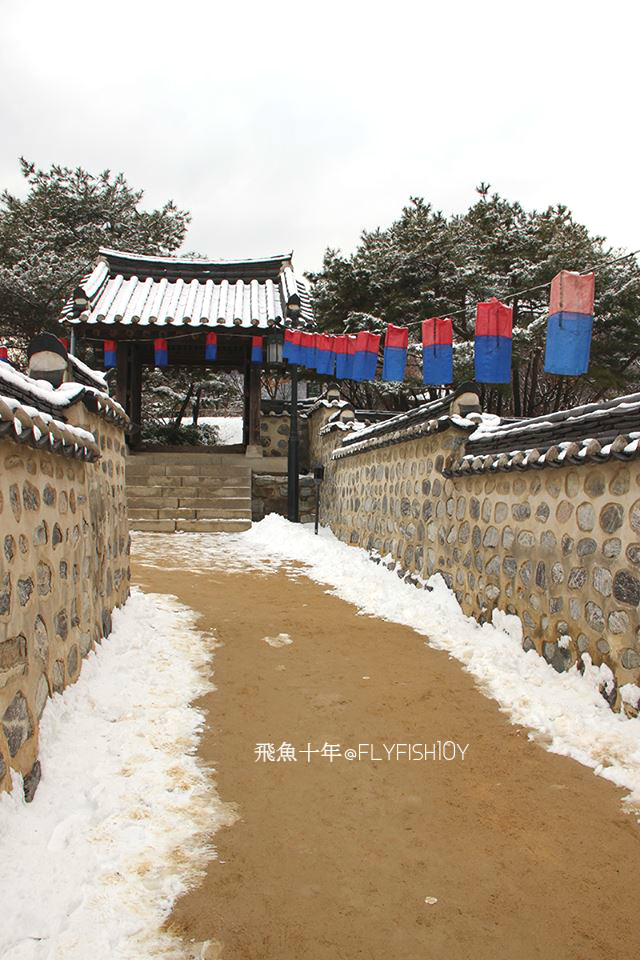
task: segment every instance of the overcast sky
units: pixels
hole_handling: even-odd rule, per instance
[[[0,0],[0,186],[23,191],[16,160],[21,153],[41,167],[56,163],[124,172],[131,186],[145,189],[145,205],[156,206],[170,198],[193,214],[184,249],[222,258],[266,255],[294,249],[297,269],[319,269],[326,246],[353,251],[362,229],[391,223],[411,195],[421,195],[446,212],[463,211],[475,198],[474,187],[482,181],[531,208],[562,202],[593,231],[604,233],[613,244],[640,248],[639,169],[640,125],[639,5],[631,0],[595,4],[544,0],[429,3],[278,0],[274,2],[109,0],[104,3]]]

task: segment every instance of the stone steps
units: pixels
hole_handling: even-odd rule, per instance
[[[133,455],[127,460],[126,469],[128,513],[131,529],[156,532],[236,532],[251,527],[252,506],[251,491],[251,469],[242,455],[172,453],[168,454],[153,453]]]
[[[151,496],[142,496],[128,497],[128,505],[130,510],[155,508],[170,509],[182,508],[197,509],[246,510],[251,511],[251,497],[177,497]]]
[[[152,496],[157,498],[168,497],[180,498],[191,497],[198,497],[203,495],[218,496],[226,498],[251,498],[251,488],[249,483],[226,482],[222,480],[218,483],[203,479],[199,484],[187,485],[179,484],[165,485],[136,483],[127,485],[127,492],[129,499]]]
[[[186,532],[235,533],[250,529],[252,520],[237,519],[140,519],[133,521],[130,525],[132,530],[144,532]]]
[[[142,519],[234,519],[251,520],[251,508],[241,510],[237,509],[229,510],[218,508],[217,509],[180,507],[175,508],[141,507],[129,506],[128,513],[130,522]]]

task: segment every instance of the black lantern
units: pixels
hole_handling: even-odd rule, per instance
[[[269,335],[266,339],[266,357],[268,366],[277,366],[283,364],[283,344],[284,340],[282,332],[278,332]]]

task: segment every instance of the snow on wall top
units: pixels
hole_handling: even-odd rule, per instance
[[[81,401],[93,412],[102,417],[123,424],[129,420],[122,406],[102,391],[81,383],[67,382],[55,389],[49,381],[32,378],[3,362],[0,366],[0,392],[10,398],[23,405],[32,406],[41,414],[58,415],[64,421],[63,411],[75,403]]]
[[[93,462],[101,458],[100,449],[93,434],[81,428],[67,424],[32,406],[22,404],[16,398],[9,396],[0,396],[0,437],[6,437],[36,448],[45,449],[50,452],[73,456],[78,459]]]

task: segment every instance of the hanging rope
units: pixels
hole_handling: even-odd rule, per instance
[[[507,295],[501,295],[497,298],[504,302],[517,299],[527,294],[547,288],[551,286],[552,281],[548,281]],[[582,271],[582,275],[597,271],[603,267],[617,263],[640,254],[640,249],[614,259],[602,261],[598,264],[592,266]],[[467,308],[465,307],[454,311],[445,311],[443,315],[451,317],[455,316],[466,315]],[[407,327],[412,327],[422,323],[422,319],[417,321],[413,321],[406,324]],[[431,316],[423,319],[433,319]]]

